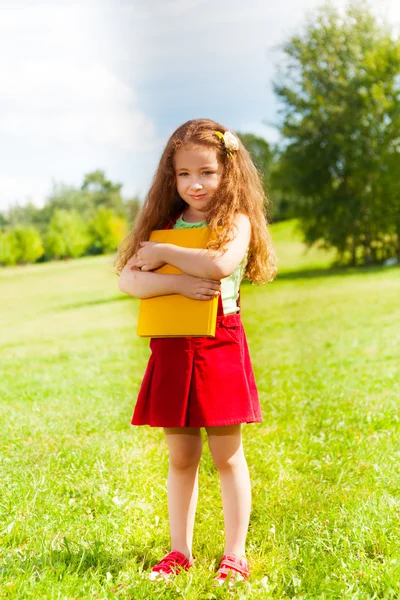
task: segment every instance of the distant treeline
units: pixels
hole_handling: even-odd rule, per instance
[[[44,206],[40,208],[31,203],[24,206],[14,206],[4,214],[0,214],[0,264],[4,266],[48,261],[54,259],[76,258],[85,255],[92,255],[108,253],[115,251],[119,243],[129,230],[129,224],[133,222],[140,207],[140,198],[124,200],[121,195],[121,185],[107,180],[103,171],[98,170],[87,174],[80,188],[60,184],[55,186]]]

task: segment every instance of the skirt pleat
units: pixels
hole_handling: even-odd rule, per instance
[[[219,426],[240,423],[262,422],[261,408],[246,337],[240,313],[218,317],[215,338],[201,337],[153,338],[150,342],[151,355],[140,388],[132,420],[132,425],[148,425],[156,427],[194,427]]]

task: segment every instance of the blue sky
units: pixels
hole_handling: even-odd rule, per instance
[[[0,58],[2,78],[0,93],[0,211],[15,203],[25,204],[29,199],[41,207],[55,182],[80,186],[85,172],[99,168],[104,169],[108,177],[123,184],[122,194],[126,197],[145,194],[166,140],[175,128],[190,118],[210,117],[237,131],[252,131],[273,142],[278,141],[278,132],[272,125],[277,122],[277,102],[270,84],[282,59],[278,46],[292,34],[300,30],[306,19],[323,2],[316,0],[143,0],[52,1],[0,1]],[[374,0],[370,4],[377,13],[387,17],[397,30],[400,22],[400,3],[396,0]],[[342,8],[346,0],[334,0],[334,4]]]

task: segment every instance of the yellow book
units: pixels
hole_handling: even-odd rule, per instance
[[[178,294],[174,294],[142,299],[140,302],[137,331],[137,335],[141,337],[152,337],[215,336],[216,322],[218,306],[218,297],[208,300],[193,300]],[[153,231],[150,236],[150,241],[169,243],[188,248],[206,248],[209,237],[209,229],[205,227],[198,228],[159,230]],[[167,274],[178,274],[183,272],[172,265],[167,264],[153,272]]]

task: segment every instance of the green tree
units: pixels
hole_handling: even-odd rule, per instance
[[[298,216],[297,208],[299,204],[300,200],[298,191],[294,190],[287,178],[282,157],[279,152],[276,152],[273,163],[271,164],[269,182],[269,194],[272,204],[272,218],[273,222],[294,218]]]
[[[280,176],[286,179],[287,184],[299,198],[298,208],[306,240],[310,245],[321,239],[327,247],[335,247],[343,261],[349,260],[355,265],[360,258],[365,263],[381,261],[396,252],[400,254],[399,206],[400,202],[398,175],[400,171],[399,137],[400,115],[400,41],[394,38],[388,25],[378,23],[366,2],[351,2],[343,16],[330,4],[325,4],[307,24],[302,34],[293,36],[283,47],[287,62],[273,88],[283,104],[281,132],[288,142],[283,152]]]
[[[80,215],[75,211],[67,211],[63,209],[56,209],[53,215],[45,238],[45,247],[47,258],[75,258],[83,255],[88,247],[90,240],[88,234],[86,225]]]
[[[292,190],[284,188],[285,178],[282,180],[277,176],[279,172],[279,161],[280,157],[276,148],[272,148],[266,139],[255,135],[251,133],[236,133],[250,154],[253,161],[261,176],[264,190],[270,202],[267,211],[273,221],[278,221],[290,218],[294,216],[294,195]]]
[[[40,217],[41,229],[46,232],[55,212],[59,210],[64,210],[70,212],[77,212],[83,219],[87,219],[92,209],[92,204],[82,191],[73,186],[60,183],[53,182],[52,190],[47,198],[44,206],[41,210]]]
[[[270,199],[269,180],[270,168],[273,158],[273,154],[270,148],[268,141],[263,138],[250,133],[244,133],[236,132],[236,133],[248,151],[261,177],[264,190],[268,198]],[[269,204],[266,208],[268,214],[272,213]]]
[[[5,218],[7,225],[13,227],[21,225],[23,226],[32,225],[38,226],[41,222],[41,213],[42,209],[38,207],[31,202],[26,203],[28,204],[23,205],[16,203],[10,206],[7,211]]]
[[[250,133],[243,133],[237,132],[238,136],[250,154],[254,163],[264,179],[266,186],[268,183],[269,173],[271,164],[273,159],[273,154],[269,142],[263,138]]]
[[[132,198],[125,201],[126,218],[129,224],[133,225],[140,210],[142,204],[140,198],[136,196]]]
[[[31,263],[35,262],[44,255],[44,249],[40,234],[36,228],[32,226],[22,226],[20,225],[15,227],[13,231],[17,248],[17,263]]]
[[[92,219],[89,223],[88,228],[91,241],[89,251],[93,254],[100,254],[113,252],[117,249],[120,242],[127,233],[127,224],[125,220],[114,213],[111,209],[104,207],[99,207]]]
[[[16,265],[18,258],[18,249],[17,240],[14,231],[10,228],[8,228],[3,231],[0,231],[0,264],[6,266]]]
[[[97,208],[101,206],[111,209],[119,216],[126,219],[126,209],[121,194],[122,183],[114,183],[106,178],[103,170],[96,170],[85,175],[81,190],[86,198],[89,197],[94,208]]]

